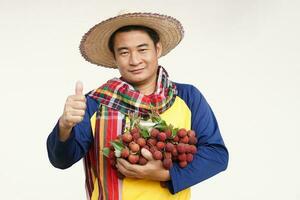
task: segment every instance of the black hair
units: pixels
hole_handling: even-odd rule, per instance
[[[148,34],[151,39],[156,47],[156,45],[159,41],[160,39],[158,33],[152,29],[148,27],[139,25],[127,25],[129,26],[124,26],[118,29],[111,35],[109,39],[108,46],[111,52],[115,55],[114,50],[114,43],[115,37],[117,33],[126,32],[134,31],[136,30],[143,31]]]

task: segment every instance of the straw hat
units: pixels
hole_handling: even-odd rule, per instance
[[[133,25],[139,25],[148,27],[152,29],[158,33],[162,47],[162,56],[166,55],[169,52],[182,40],[184,33],[183,27],[179,21],[172,17],[155,13],[125,13],[108,19],[97,24],[88,31],[83,37],[80,44],[80,51],[83,57],[88,61],[94,64],[110,68],[117,68],[114,58],[108,46],[108,42],[111,35],[118,29],[124,26]]]

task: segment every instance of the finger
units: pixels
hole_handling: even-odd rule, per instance
[[[77,109],[73,109],[69,111],[69,114],[72,116],[77,117],[75,116],[83,117],[85,114],[85,110]]]
[[[82,121],[83,120],[83,116],[74,116],[70,115],[66,117],[67,124],[68,123],[75,123],[76,124]]]
[[[86,102],[86,97],[83,95],[72,95],[68,97],[68,100],[71,101],[75,101]]]
[[[148,161],[153,160],[154,160],[154,159],[150,151],[144,148],[142,148],[141,151],[142,154]]]
[[[75,94],[78,95],[83,95],[83,83],[81,81],[77,81],[76,83],[75,90]]]
[[[130,171],[134,172],[138,171],[136,169],[136,165],[137,166],[139,165],[132,164],[125,160],[126,159],[119,158],[116,160],[118,161],[116,162],[125,168]]]
[[[77,101],[73,102],[71,107],[74,109],[79,110],[86,110],[86,103],[80,101]]]
[[[118,169],[124,176],[129,177],[135,177],[135,173],[127,169],[121,164],[120,163],[115,166],[118,168]]]
[[[131,170],[130,169],[129,163],[125,160],[121,158],[118,158],[117,161],[118,164],[123,167],[127,169],[127,170]]]

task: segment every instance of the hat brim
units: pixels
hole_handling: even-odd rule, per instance
[[[158,33],[162,47],[162,52],[161,56],[163,56],[170,52],[173,48],[177,46],[182,39],[184,34],[183,28],[181,24],[178,20],[174,18],[169,16],[152,13],[129,13],[110,18],[101,22],[90,29],[82,38],[80,45],[80,51],[83,57],[88,61],[94,64],[110,68],[117,68],[113,55],[109,49],[108,44],[109,39],[114,32],[118,29],[124,26],[133,25],[139,25],[148,27],[152,29]]]

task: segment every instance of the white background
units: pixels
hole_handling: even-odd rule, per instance
[[[86,0],[53,0],[49,1],[33,0],[0,0],[0,91],[1,133],[0,146],[0,199],[18,200],[22,199],[53,199],[60,200],[71,199],[80,200],[85,198],[83,163],[80,161],[67,170],[60,170],[53,167],[48,160],[46,148],[46,139],[62,112],[67,96],[73,94],[76,80],[81,80],[84,84],[84,91],[87,92],[99,86],[108,79],[119,75],[118,71],[98,67],[87,62],[81,57],[78,47],[82,35],[95,24],[107,18],[115,15],[121,10],[157,12],[173,16],[181,21],[185,29],[185,37],[178,47],[165,57],[161,58],[160,63],[168,70],[171,80],[193,84],[200,89],[215,112],[224,139],[230,153],[228,170],[192,187],[192,199],[215,200],[251,200],[255,199],[290,200],[300,199],[299,150],[300,72],[300,26],[300,3],[296,0],[197,0],[191,1],[169,0],[159,1],[139,0],[106,1]]]

